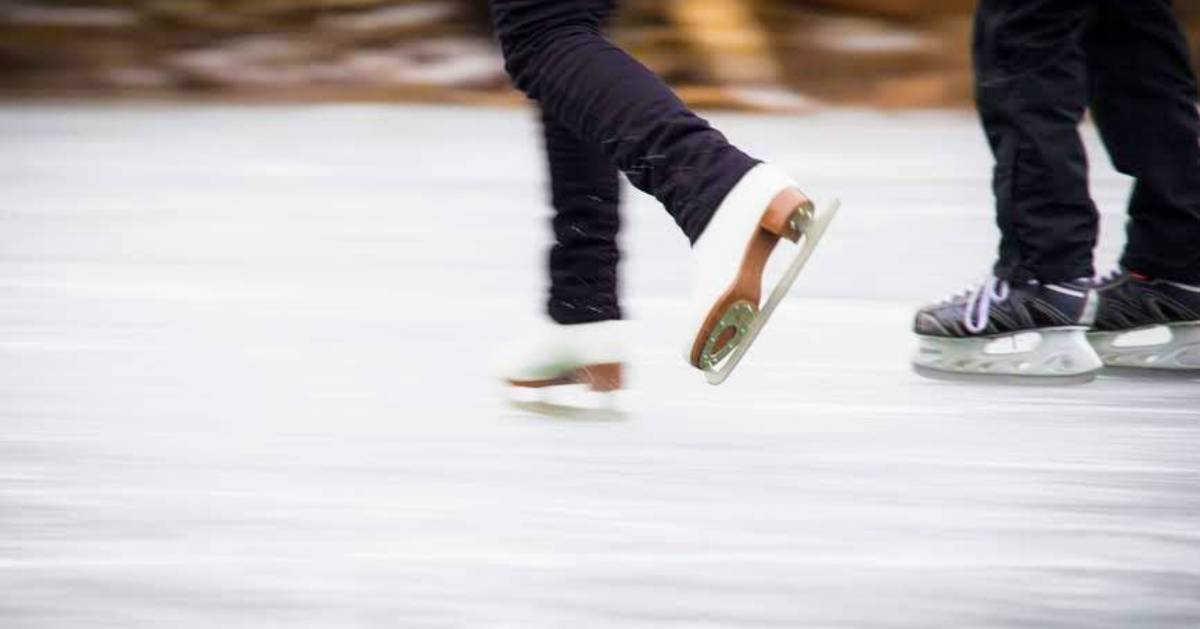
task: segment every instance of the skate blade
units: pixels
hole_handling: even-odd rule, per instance
[[[803,243],[792,262],[766,301],[753,318],[740,338],[738,343],[724,360],[719,364],[704,370],[706,380],[711,385],[720,385],[729,377],[739,364],[786,295],[819,244],[840,208],[840,200],[834,199],[815,215],[814,220],[805,227],[802,235]]]
[[[579,385],[564,385],[536,389],[515,387],[509,390],[507,403],[509,407],[528,413],[544,417],[577,421],[599,422],[623,421],[629,418],[623,393],[615,391],[598,392]]]
[[[1200,369],[1175,369],[1115,366],[1106,365],[1099,374],[1105,378],[1137,380],[1184,381],[1200,381]]]
[[[918,335],[919,348],[912,362],[913,369],[919,375],[933,379],[1040,385],[1084,384],[1093,380],[1104,364],[1088,342],[1083,327],[1065,327],[983,337],[947,338]]]
[[[918,375],[928,379],[944,381],[974,383],[1001,386],[1041,386],[1050,387],[1080,385],[1092,382],[1097,378],[1098,370],[1077,375],[1057,376],[1043,375],[1039,376],[961,372],[949,371],[913,364],[912,369]]]
[[[1134,375],[1145,372],[1155,377],[1172,377],[1172,373],[1184,378],[1200,376],[1200,323],[1157,325],[1119,332],[1093,332],[1088,334],[1088,339],[1106,365],[1106,371],[1114,375]]]

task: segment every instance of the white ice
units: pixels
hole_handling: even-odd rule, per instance
[[[620,422],[546,418],[507,407],[491,375],[494,352],[541,309],[547,228],[542,163],[532,115],[524,111],[386,106],[275,107],[33,104],[0,106],[0,627],[6,629],[541,628],[984,627],[1194,627],[1200,625],[1200,382],[1103,378],[1084,388],[1034,389],[923,381],[907,368],[911,309],[986,274],[994,251],[988,154],[970,114],[833,112],[808,117],[712,116],[735,142],[790,169],[812,193],[841,195],[844,210],[783,309],[727,386],[712,388],[680,362],[675,321],[686,287],[686,244],[664,212],[639,192],[627,194],[625,296],[637,322],[632,411]],[[1102,266],[1119,254],[1128,180],[1113,173],[1090,130],[1095,196],[1103,208]]]

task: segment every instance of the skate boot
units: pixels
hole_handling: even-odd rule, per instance
[[[1086,332],[1094,317],[1097,299],[1088,279],[1058,284],[1031,283],[1015,285],[992,277],[980,286],[920,310],[913,326],[920,344],[912,363],[917,373],[926,377],[946,379],[978,379],[1038,384],[1071,384],[1091,381],[1103,364],[1087,341]]]
[[[1154,372],[1168,372],[1200,376],[1200,286],[1154,279],[1135,273],[1121,270],[1102,278],[1097,285],[1100,301],[1095,325],[1088,337],[1106,365],[1121,370],[1125,368]]]
[[[624,322],[613,320],[591,323],[565,325],[549,322],[509,354],[501,368],[502,378],[509,388],[510,400],[514,405],[541,412],[557,414],[578,410],[610,409],[614,402],[611,395],[623,388],[625,367]]]
[[[685,350],[685,359],[693,366],[704,371],[709,384],[716,385],[724,381],[738,364],[791,286],[823,235],[838,208],[836,201],[818,211],[807,197],[796,189],[794,181],[777,168],[761,163],[747,173],[725,198],[693,248],[693,286],[689,315],[694,323]],[[795,243],[790,264],[766,300],[762,300],[763,271],[781,239]]]

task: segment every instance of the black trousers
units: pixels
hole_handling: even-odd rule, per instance
[[[977,11],[974,53],[977,104],[995,160],[994,185],[1001,242],[996,276],[1012,280],[1060,281],[1093,275],[1093,249],[1097,239],[1098,216],[1088,191],[1086,158],[1077,127],[1088,107],[1116,169],[1136,179],[1129,205],[1128,242],[1121,266],[1152,276],[1186,282],[1200,281],[1200,119],[1196,107],[1197,89],[1184,36],[1168,0],[980,0]]]
[[[692,243],[700,236],[725,194],[758,162],[731,145],[725,137],[688,109],[656,75],[604,38],[602,28],[616,0],[491,0],[492,17],[508,71],[515,85],[541,107],[550,167],[556,244],[550,256],[552,285],[548,312],[556,322],[568,324],[619,318],[616,278],[619,189],[616,172],[623,172],[634,186],[658,198]]]

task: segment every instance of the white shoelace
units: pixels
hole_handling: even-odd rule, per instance
[[[948,299],[950,301],[965,294],[969,295],[967,301],[962,320],[965,329],[972,334],[979,334],[987,328],[992,304],[1005,301],[1010,296],[1010,286],[1008,282],[992,276],[983,282],[971,288],[965,293],[960,293]]]

